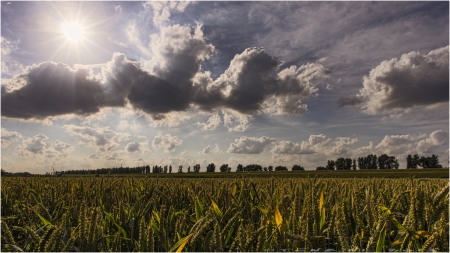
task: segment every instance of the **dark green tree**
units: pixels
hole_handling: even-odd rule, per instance
[[[276,168],[275,166],[275,171],[288,171],[287,167],[283,166],[277,166]]]
[[[304,171],[305,170],[302,166],[298,165],[294,165],[291,169],[293,171]]]
[[[220,172],[228,172],[229,170],[228,164],[224,164],[220,166]]]
[[[408,154],[407,158],[406,159],[406,169],[411,169],[413,166],[413,159],[411,154]]]
[[[352,168],[354,170],[356,170],[357,166],[356,161],[357,160],[353,159],[353,163]]]
[[[327,163],[326,167],[328,171],[329,170],[335,170],[335,161],[333,160],[328,160]]]
[[[212,163],[207,166],[207,171],[205,172],[215,172],[215,167],[214,163]]]

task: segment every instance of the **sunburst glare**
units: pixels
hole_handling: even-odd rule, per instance
[[[63,23],[62,26],[64,32],[69,40],[74,41],[78,41],[82,39],[83,37],[83,29],[77,24],[71,24]]]

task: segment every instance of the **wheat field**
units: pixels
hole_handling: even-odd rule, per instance
[[[106,251],[120,252],[187,251],[221,252],[226,251],[346,251],[449,251],[449,184],[447,179],[417,179],[411,178],[393,179],[257,178],[189,179],[171,178],[8,178],[2,177],[1,188],[1,235],[2,251],[45,251],[50,252],[81,251],[85,252]]]

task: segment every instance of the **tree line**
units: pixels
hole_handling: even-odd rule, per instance
[[[358,159],[345,158],[341,157],[336,160],[328,160],[326,166],[320,166],[315,169],[318,170],[356,170],[358,166],[358,170],[389,169],[398,169],[399,165],[398,161],[395,156],[391,156],[384,154],[378,157],[374,154],[370,154],[365,157],[358,157]],[[407,165],[407,169],[417,169],[419,166],[423,168],[443,168],[439,161],[438,156],[434,155],[434,154],[428,157],[421,156],[420,158],[417,154],[413,155],[409,154],[406,159]]]
[[[320,166],[315,169],[318,170],[357,170],[357,168],[360,170],[387,169],[399,169],[399,163],[395,156],[391,156],[384,154],[378,157],[374,154],[370,154],[365,157],[358,157],[358,159],[354,159],[341,157],[335,160],[328,160],[326,166]],[[58,172],[62,174],[136,174],[141,173],[145,174],[154,173],[174,173],[172,165],[160,166],[156,165],[151,167],[147,164],[147,166],[127,167],[100,168],[93,170],[88,170],[84,169],[80,170],[69,170]],[[413,155],[409,154],[406,159],[407,165],[407,169],[417,169],[418,167],[427,168],[442,168],[437,155],[434,154],[427,157],[416,154]],[[260,172],[283,171],[289,171],[286,166],[271,166],[266,167],[256,164],[251,164],[244,166],[240,163],[237,167],[235,172]],[[177,173],[199,173],[201,168],[200,164],[196,164],[191,169],[190,165],[184,172],[182,165],[178,166]],[[227,164],[222,164],[219,168],[218,172],[232,172],[232,168]],[[213,163],[209,163],[206,168],[206,172],[216,172],[216,165]],[[290,171],[305,171],[304,167],[296,164],[291,167]]]

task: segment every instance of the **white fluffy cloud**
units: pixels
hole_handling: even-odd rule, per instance
[[[160,133],[158,135],[153,138],[152,144],[155,149],[163,149],[165,153],[166,152],[171,152],[175,151],[175,147],[182,144],[183,142],[182,140],[175,136],[170,135],[172,134],[168,134],[162,135],[164,134]]]
[[[53,146],[51,142],[48,141],[49,137],[43,134],[39,134],[29,138],[23,139],[21,144],[16,147],[16,155],[23,157],[35,157],[46,158],[52,160],[53,158],[53,162],[57,162],[61,157],[67,157],[71,153],[72,153],[74,149],[72,145],[56,140]]]
[[[282,142],[277,142],[271,152],[277,154],[284,154],[288,155],[301,154],[312,154],[316,152],[314,151],[309,143],[304,141],[300,144],[298,143],[294,143],[290,141],[280,141]]]
[[[1,147],[2,149],[7,148],[9,147],[11,143],[22,138],[22,136],[20,133],[13,131],[9,131],[6,129],[5,128],[1,128]]]
[[[181,2],[175,1],[149,1],[142,4],[146,8],[152,8],[153,10],[153,20],[155,24],[159,24],[164,22],[168,20],[170,17],[172,12],[176,11],[179,12],[183,12],[186,7],[190,4],[190,1],[179,1]]]
[[[400,59],[394,58],[388,61],[383,61],[375,68],[371,70],[369,75],[363,78],[363,87],[356,96],[340,99],[341,105],[356,105],[360,104],[365,112],[369,114],[378,114],[395,112],[399,110],[403,110],[417,106],[426,106],[449,101],[449,45],[435,50],[426,55],[422,55],[418,52],[411,52],[407,54],[403,54]]]
[[[218,143],[216,143],[214,148],[211,148],[209,145],[203,149],[203,150],[198,153],[200,154],[206,154],[210,153],[221,154],[222,152],[222,151],[219,147]]]
[[[64,127],[67,132],[71,135],[79,137],[82,143],[91,146],[96,147],[98,151],[103,152],[110,151],[119,146],[121,142],[125,140],[131,136],[127,133],[119,133],[108,129],[108,127],[100,128],[93,128],[86,126],[65,125]]]
[[[20,145],[16,147],[17,155],[20,156],[26,156],[43,155],[45,150],[51,147],[51,143],[47,142],[45,142],[49,139],[46,135],[42,134],[38,134],[31,138],[28,138],[24,139]]]
[[[358,140],[354,138],[344,137],[338,137],[334,139],[329,138],[322,134],[317,135],[310,135],[309,140],[307,141],[302,141],[302,143],[294,143],[290,141],[285,141],[277,142],[271,152],[275,154],[284,155],[294,155],[313,154],[318,153],[330,155],[347,155],[351,153],[351,147],[349,147],[358,141]]]
[[[417,142],[419,138],[418,136],[407,134],[409,135],[386,135],[383,139],[375,148],[376,151],[380,151],[383,153],[395,155],[400,154],[411,153],[415,151],[416,150],[414,150],[417,144]]]
[[[222,121],[219,114],[214,114],[208,119],[207,123],[198,122],[197,124],[200,126],[202,126],[202,130],[215,130],[222,122]]]
[[[276,141],[274,140],[276,139],[264,136],[263,136],[259,138],[242,136],[239,139],[235,139],[235,142],[230,144],[230,147],[228,148],[227,153],[248,154],[258,154],[262,153],[267,146],[272,143]]]
[[[147,140],[143,142],[141,142],[135,141],[131,142],[126,145],[125,150],[131,153],[138,152],[140,152],[147,153],[149,149],[148,146],[148,142]]]
[[[449,133],[441,130],[433,131],[430,135],[430,137],[420,141],[417,146],[417,150],[419,153],[430,154],[436,151],[436,148],[448,146]]]
[[[247,130],[250,126],[249,120],[253,117],[246,115],[242,114],[233,110],[227,109],[222,109],[224,122],[224,126],[231,132],[243,132]]]

